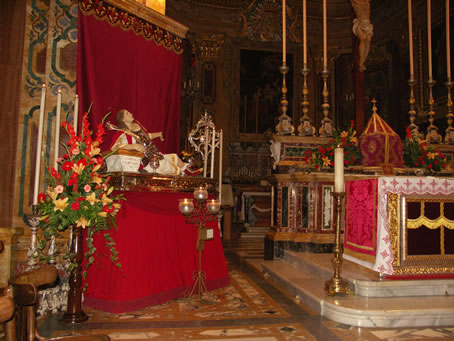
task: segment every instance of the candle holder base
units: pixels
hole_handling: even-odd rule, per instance
[[[350,288],[348,282],[344,281],[342,278],[338,278],[332,277],[331,279],[325,282],[325,290],[327,291],[327,295],[329,296],[333,296],[337,294],[342,294],[349,295],[353,293],[353,292]]]

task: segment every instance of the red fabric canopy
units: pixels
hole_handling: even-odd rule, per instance
[[[107,113],[112,112],[108,120],[115,124],[115,116],[117,111],[121,109],[127,109],[151,132],[162,131],[165,138],[164,142],[154,140],[162,153],[178,152],[179,130],[181,56],[152,40],[146,40],[143,35],[137,35],[133,30],[127,31],[123,30],[121,25],[113,26],[101,14],[93,15],[79,11],[78,26],[77,93],[80,99],[79,116],[88,110],[92,103],[90,121],[92,125],[100,123],[102,119]],[[107,132],[102,149],[108,149],[111,143],[113,132]],[[108,16],[109,12],[103,15]]]

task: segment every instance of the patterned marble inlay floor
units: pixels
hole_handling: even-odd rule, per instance
[[[262,326],[258,325],[252,325],[241,327],[236,327],[220,328],[216,327],[208,328],[184,328],[176,329],[168,328],[138,329],[124,330],[116,332],[109,330],[97,330],[97,332],[107,334],[113,340],[119,341],[140,340],[151,340],[155,341],[168,340],[189,340],[194,341],[225,340],[223,341],[232,340],[239,341],[243,340],[252,341],[309,340],[317,340],[300,324],[275,324]],[[55,335],[63,336],[65,333],[55,333]]]
[[[182,299],[171,301],[161,305],[153,306],[131,313],[115,314],[84,308],[84,310],[90,317],[88,323],[97,323],[107,321],[111,322],[150,321],[168,321],[209,320],[253,318],[280,317],[288,317],[289,315],[282,307],[252,281],[246,277],[229,261],[228,265],[231,282],[230,286],[216,290],[203,297],[202,304],[197,297],[190,299]]]
[[[125,314],[112,314],[84,308],[90,316],[90,320],[74,327],[65,327],[58,323],[58,316],[48,318],[40,327],[40,331],[44,336],[83,335],[98,333],[108,334],[114,341],[144,340],[150,341],[179,340],[202,341],[220,340],[227,341],[282,341],[305,340],[338,341],[366,341],[454,340],[454,326],[443,328],[415,328],[375,329],[357,328],[327,320],[315,314],[308,308],[287,295],[266,281],[260,274],[257,267],[249,265],[238,255],[229,254],[228,266],[232,284],[228,287],[214,291],[215,304],[201,303],[197,300],[175,300],[164,304]],[[253,263],[256,261],[255,256],[243,253],[246,258]]]

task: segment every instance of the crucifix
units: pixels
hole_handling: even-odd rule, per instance
[[[366,69],[365,64],[370,48],[370,44],[373,34],[373,26],[370,22],[370,0],[350,0],[351,3],[356,16],[353,20],[353,25],[352,29],[353,33],[353,46],[352,50],[353,56],[353,75],[355,98],[355,117],[358,133],[361,133],[365,126],[365,118],[364,85],[364,72]]]

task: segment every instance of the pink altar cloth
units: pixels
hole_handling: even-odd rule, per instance
[[[178,211],[178,198],[192,198],[192,193],[158,192],[124,192],[126,200],[117,217],[118,230],[112,232],[121,265],[121,270],[112,264],[109,253],[100,235],[95,237],[96,254],[95,263],[88,268],[88,289],[84,297],[84,305],[105,311],[116,313],[127,312],[162,303],[183,296],[185,292],[193,286],[193,271],[198,269],[197,230],[194,225],[186,224],[184,216]],[[214,231],[214,239],[205,241],[205,247],[202,253],[202,271],[206,272],[206,287],[210,290],[229,285],[230,281],[225,260],[217,222],[215,221],[206,225]]]
[[[445,178],[425,177],[385,176],[375,180],[375,187],[370,189],[369,196],[375,190],[377,194],[375,207],[376,211],[376,224],[371,224],[366,235],[373,235],[374,226],[376,226],[376,246],[375,257],[370,258],[371,254],[367,248],[364,252],[356,250],[360,255],[353,255],[348,251],[344,254],[344,258],[362,265],[375,271],[389,275],[392,275],[394,270],[392,264],[394,259],[389,234],[389,228],[387,206],[387,193],[411,195],[413,194],[422,195],[454,195],[454,179]],[[348,242],[355,238],[348,233],[353,232],[352,225],[348,226],[348,215],[346,209],[345,234],[345,248],[348,249]],[[356,183],[362,181],[372,181],[370,180],[355,180],[346,182],[346,204],[354,196],[353,192],[348,189]],[[372,205],[365,203],[368,208],[367,218],[360,218],[366,220],[373,216],[372,210]],[[369,244],[369,239],[365,238]]]

